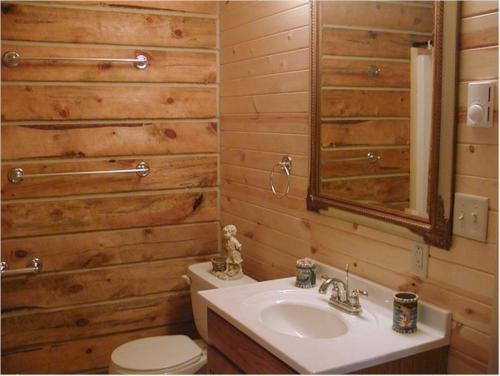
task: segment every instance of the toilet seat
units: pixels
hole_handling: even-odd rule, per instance
[[[153,374],[194,373],[206,364],[206,352],[201,349],[196,343],[187,336],[183,335],[173,335],[171,336],[160,336],[144,338],[131,341],[116,348],[111,355],[111,361],[109,373],[120,374]]]

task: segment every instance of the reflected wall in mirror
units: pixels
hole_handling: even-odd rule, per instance
[[[313,73],[312,84],[312,144],[310,193],[308,197],[308,207],[313,210],[324,209],[331,206],[402,224],[420,234],[431,243],[449,248],[452,174],[442,171],[445,165],[452,165],[453,149],[440,147],[443,142],[453,144],[457,19],[457,2],[451,2],[452,6],[436,1],[319,1],[313,3],[312,58]],[[449,28],[445,46],[443,42],[443,26]],[[445,7],[448,14],[445,26]],[[451,71],[445,74],[444,66]],[[445,63],[442,51],[446,51]],[[441,117],[443,109],[448,113]],[[452,137],[444,140],[440,136]]]

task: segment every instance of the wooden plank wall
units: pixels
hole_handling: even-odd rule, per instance
[[[2,280],[2,373],[43,373],[106,372],[112,350],[122,343],[140,337],[173,333],[195,335],[188,286],[181,277],[189,265],[206,259],[218,250],[219,217],[218,212],[218,15],[216,2],[189,2],[171,1],[149,2],[114,1],[104,2],[74,2],[2,3],[2,53],[14,50],[24,56],[51,56],[131,58],[140,52],[148,57],[150,64],[146,70],[138,70],[131,64],[83,62],[24,62],[17,68],[2,67],[2,257],[12,269],[24,267],[34,256],[43,259],[43,274],[33,277]],[[146,178],[133,174],[30,178],[15,186],[6,179],[9,168],[22,167],[28,173],[105,170],[134,168],[141,161],[146,161],[152,170]]]
[[[398,3],[325,1],[318,4],[321,28],[319,74],[321,117],[320,187],[322,194],[352,200],[402,209],[409,208],[410,156],[410,48],[414,42],[424,41],[432,38],[434,11],[431,3],[407,4]],[[381,159],[371,162],[366,159],[367,153],[373,153]],[[367,74],[370,66],[381,71],[377,76]]]
[[[475,373],[496,372],[497,342],[496,330],[498,206],[498,143],[498,123],[491,129],[469,129],[464,125],[468,81],[498,78],[498,1],[467,1],[463,3],[461,26],[460,79],[457,83],[460,91],[456,171],[456,191],[486,196],[490,199],[488,242],[482,243],[455,236],[451,250],[447,251],[432,247],[429,262],[429,278],[423,280],[409,273],[411,240],[307,211],[305,198],[308,180],[309,142],[309,4],[305,1],[269,2],[245,2],[229,1],[221,5],[221,177],[221,224],[235,223],[238,227],[243,247],[246,272],[259,280],[292,275],[296,258],[309,256],[341,268],[349,262],[355,273],[394,289],[415,290],[424,299],[453,311],[453,322],[449,369],[453,373]],[[277,199],[271,194],[268,177],[270,169],[285,154],[293,155],[292,190],[287,198]]]

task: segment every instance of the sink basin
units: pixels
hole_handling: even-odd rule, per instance
[[[268,291],[251,295],[243,300],[242,304],[245,314],[250,318],[257,318],[259,322],[269,330],[297,338],[310,339],[330,339],[342,336],[361,328],[366,329],[377,327],[377,320],[373,315],[365,310],[362,315],[354,317],[335,309],[328,304],[328,296],[317,293],[316,289],[304,290],[281,289]]]
[[[280,333],[302,338],[332,338],[347,334],[348,328],[344,321],[335,314],[310,306],[293,303],[284,303],[271,305],[261,311],[260,316],[261,321],[269,328]]]

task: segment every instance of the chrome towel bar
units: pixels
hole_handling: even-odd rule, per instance
[[[41,272],[43,264],[40,258],[33,258],[26,268],[15,269],[13,270],[9,270],[9,266],[7,262],[3,261],[0,264],[1,277],[11,277],[29,275],[37,274]]]
[[[106,62],[129,63],[134,63],[135,67],[142,70],[147,68],[149,63],[147,57],[144,55],[139,54],[134,58],[113,58],[91,57],[44,57],[22,56],[18,53],[14,51],[7,51],[3,56],[2,60],[5,65],[12,68],[16,67],[23,61],[31,60],[32,61],[87,61]]]
[[[56,176],[75,176],[86,175],[105,174],[128,173],[136,173],[139,177],[144,177],[148,175],[150,171],[150,166],[145,162],[140,162],[135,168],[131,169],[108,170],[94,171],[66,172],[45,173],[41,173],[29,174],[25,173],[22,168],[13,168],[8,171],[8,178],[10,182],[15,184],[20,182],[27,178],[51,177]]]

